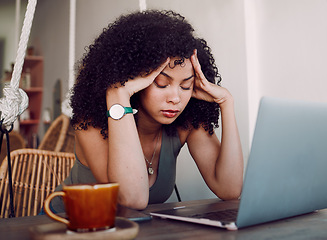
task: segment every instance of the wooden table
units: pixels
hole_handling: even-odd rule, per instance
[[[232,231],[201,225],[157,218],[153,218],[151,221],[139,222],[140,231],[136,239],[194,239],[198,240],[211,239],[241,240],[246,239],[283,239],[287,240],[294,239],[327,239],[327,208],[316,212],[300,216],[246,228],[236,231]],[[30,239],[29,228],[34,226],[53,222],[48,216],[36,216],[34,217],[26,217],[7,219],[0,219],[0,239],[20,239],[18,240]],[[162,210],[177,206],[185,206],[201,204],[211,204],[220,200],[215,199],[203,200],[176,203],[156,204],[148,206],[144,211],[146,213],[157,210]],[[227,201],[222,205],[238,204],[234,201]]]

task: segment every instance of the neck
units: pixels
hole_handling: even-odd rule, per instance
[[[140,138],[144,136],[145,136],[148,138],[150,137],[154,139],[157,137],[162,128],[162,124],[159,123],[147,117],[141,112],[139,112],[138,120],[138,124],[137,127]]]

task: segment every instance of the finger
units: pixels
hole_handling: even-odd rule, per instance
[[[191,57],[191,62],[195,71],[196,76],[201,80],[207,79],[206,78],[203,73],[201,69],[201,66],[198,59],[197,54],[197,49],[195,49],[193,55]]]
[[[142,90],[143,89],[147,88],[163,70],[166,67],[170,60],[170,58],[166,58],[168,59],[156,69],[151,72],[145,76],[142,76],[142,75],[136,78],[138,80],[136,85],[132,85],[136,88],[132,91],[133,93],[134,94]]]
[[[159,75],[168,64],[170,62],[170,58],[168,57],[164,63],[160,65],[157,69],[154,70],[147,76],[154,79],[155,78]]]

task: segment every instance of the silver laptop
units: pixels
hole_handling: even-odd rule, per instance
[[[227,213],[236,215],[231,218],[220,219],[219,215],[224,215],[224,211],[220,211],[219,203],[215,206],[208,207],[200,206],[188,207],[150,213],[154,216],[198,223],[226,228],[232,230],[303,214],[317,210],[327,208],[327,103],[317,103],[265,97],[261,99],[250,155],[248,161],[243,187],[241,199],[236,209],[227,209]]]

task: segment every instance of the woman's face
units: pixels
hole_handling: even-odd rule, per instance
[[[156,78],[152,84],[140,93],[140,116],[145,115],[162,124],[170,124],[182,113],[189,101],[192,95],[194,80],[194,70],[190,59],[185,59],[184,63],[175,65],[174,61],[180,58],[171,58],[170,63],[166,67]]]

